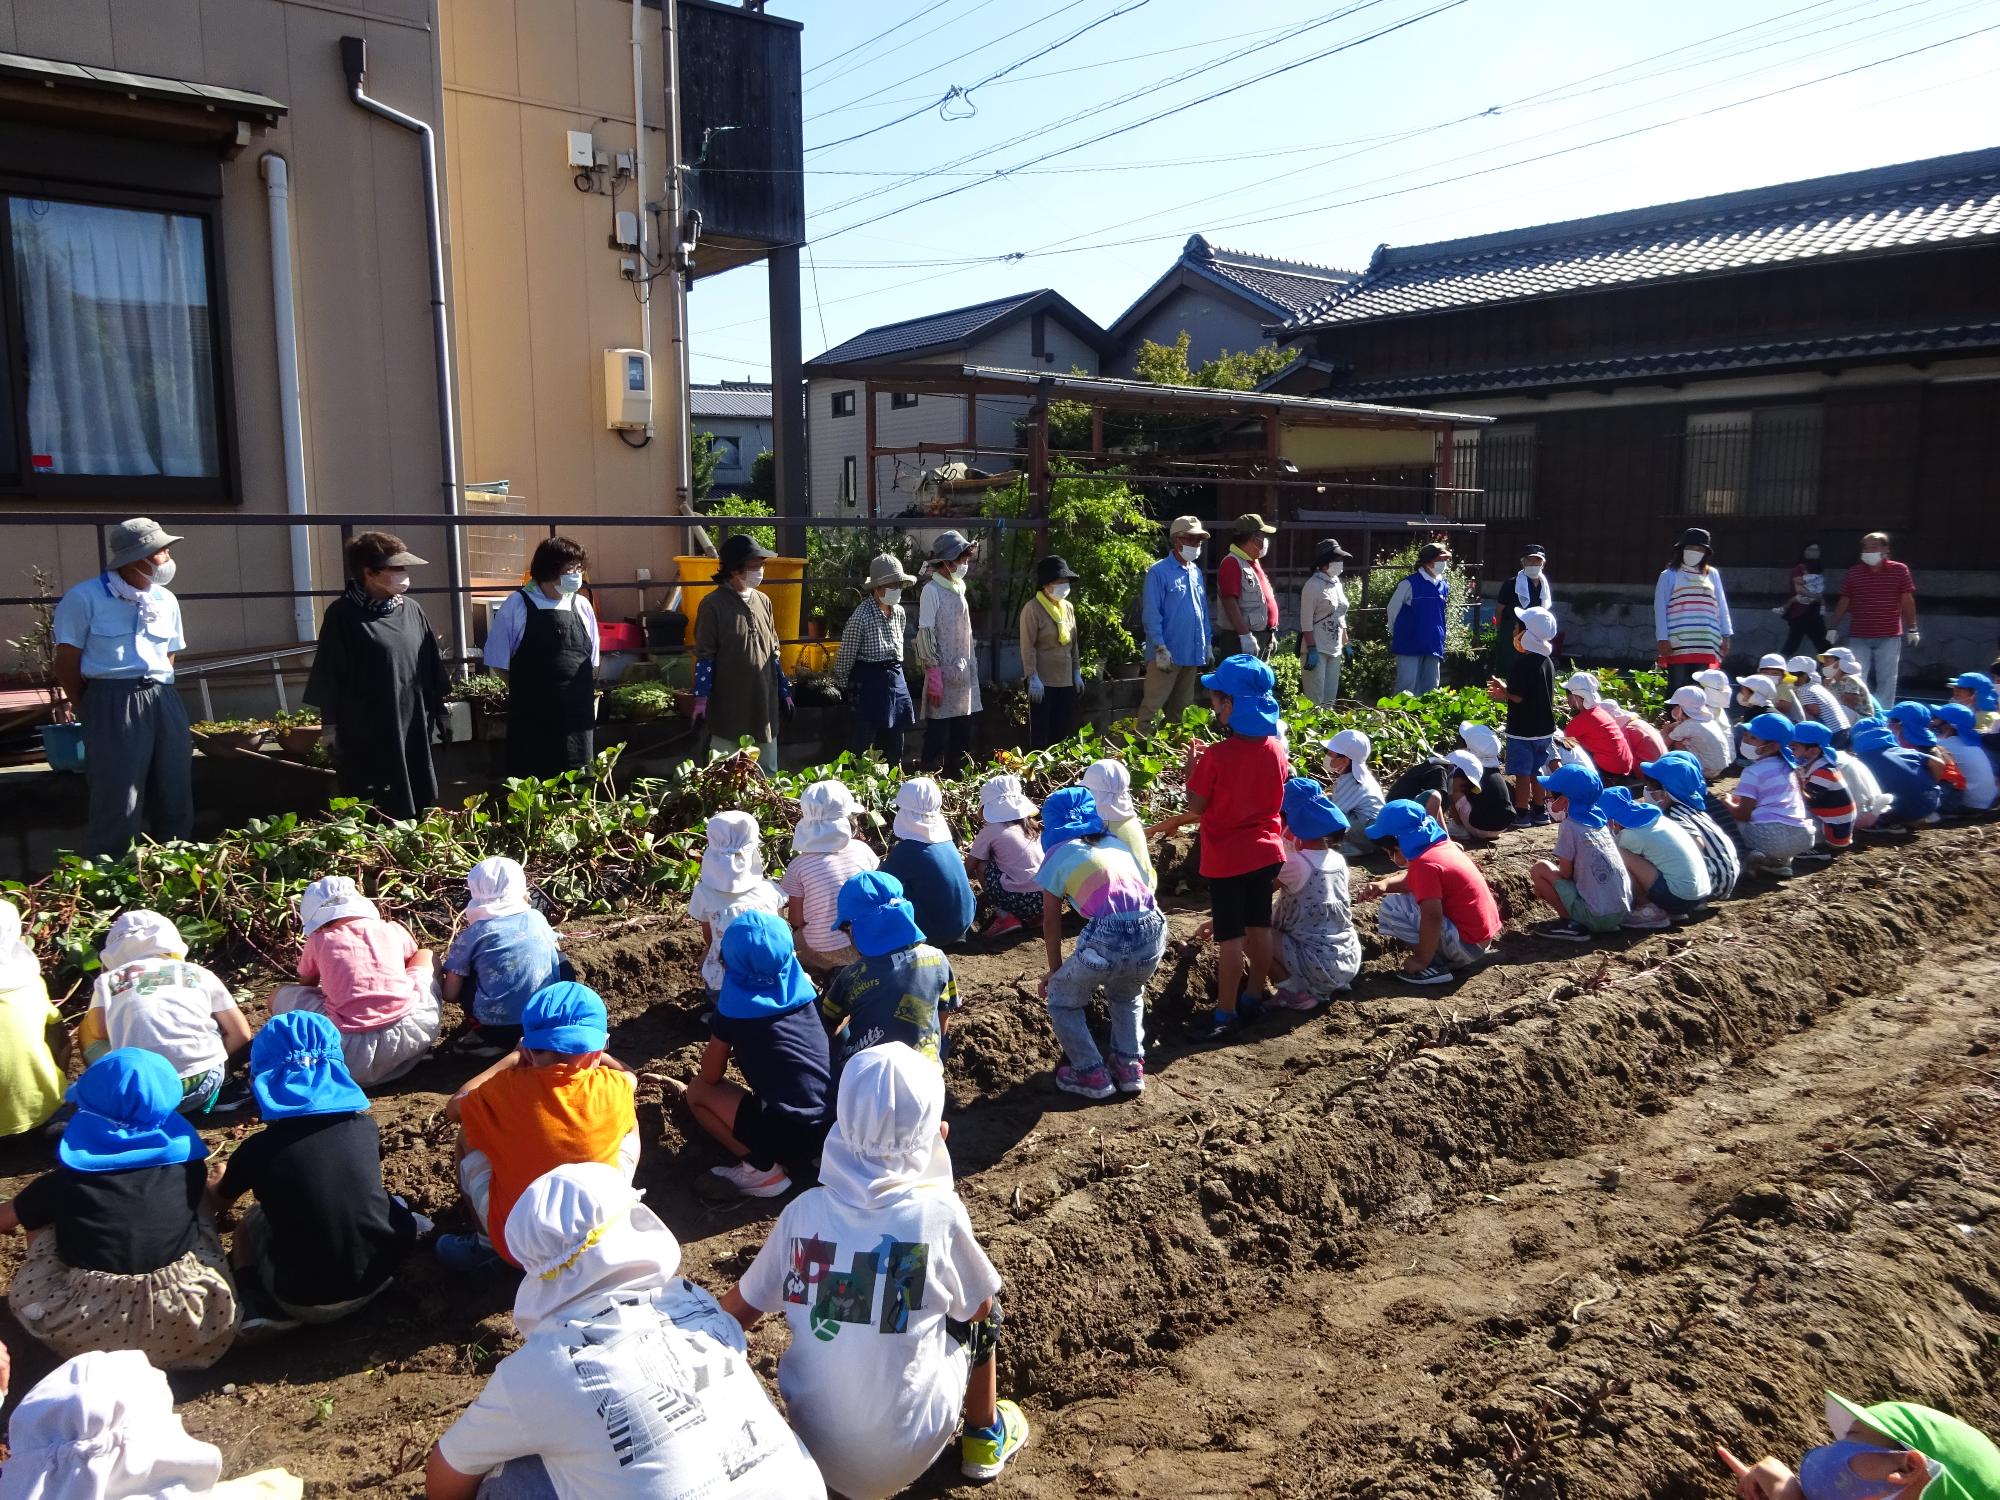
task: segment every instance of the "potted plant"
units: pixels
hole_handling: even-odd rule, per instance
[[[473,722],[473,739],[484,741],[505,739],[509,689],[506,679],[495,673],[488,672],[469,677],[451,692],[450,697],[465,701],[470,709]]]
[[[191,732],[198,745],[207,754],[241,753],[256,749],[262,744],[271,727],[268,721],[244,718],[199,721],[191,726]]]
[[[323,731],[319,712],[311,709],[302,709],[278,714],[272,723],[280,748],[289,755],[305,759],[321,740]]]
[[[55,652],[53,620],[57,596],[52,576],[37,564],[27,570],[36,600],[30,607],[32,623],[26,634],[6,642],[15,652],[19,673],[47,695],[50,722],[39,727],[44,753],[52,769],[61,772],[81,772],[83,765],[82,725],[69,713],[67,700],[55,678],[53,667]]]

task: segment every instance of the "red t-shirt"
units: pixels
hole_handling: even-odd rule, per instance
[[[1241,599],[1245,585],[1245,566],[1233,553],[1225,553],[1218,570],[1218,596]],[[1266,627],[1275,629],[1278,621],[1277,606],[1274,593],[1261,567],[1261,562],[1255,562],[1249,569],[1264,603]],[[1226,623],[1226,616],[1217,623]]]
[[[1588,752],[1600,775],[1630,775],[1634,769],[1633,751],[1620,727],[1603,706],[1599,705],[1576,715],[1564,727],[1564,733]]]
[[[1489,943],[1501,932],[1502,920],[1490,888],[1467,854],[1448,839],[1427,849],[1409,861],[1405,872],[1407,893],[1419,902],[1438,899],[1446,916],[1466,943],[1479,944]]]
[[[1226,878],[1284,863],[1285,853],[1281,837],[1280,812],[1290,764],[1275,738],[1233,735],[1201,752],[1187,783],[1189,792],[1206,800],[1206,806],[1200,817],[1200,874],[1206,878]]]
[[[1635,716],[1631,720],[1621,725],[1620,729],[1634,760],[1633,770],[1639,764],[1653,761],[1667,753],[1667,746],[1659,730],[1651,724]]]
[[[1850,637],[1883,638],[1899,636],[1903,629],[1900,601],[1904,594],[1914,594],[1914,583],[1909,569],[1904,563],[1891,559],[1874,568],[1858,563],[1850,567],[1845,577],[1844,594],[1848,607],[1847,629]]]

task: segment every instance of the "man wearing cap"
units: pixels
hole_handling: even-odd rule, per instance
[[[1314,570],[1302,588],[1299,615],[1299,637],[1302,660],[1301,692],[1308,701],[1321,706],[1333,704],[1338,697],[1342,653],[1346,646],[1349,602],[1340,578],[1351,556],[1335,538],[1319,541],[1314,552]]]
[[[1142,609],[1146,671],[1137,728],[1146,733],[1163,707],[1176,716],[1192,702],[1199,676],[1211,661],[1208,615],[1200,565],[1201,550],[1209,535],[1198,518],[1185,514],[1169,523],[1169,554],[1150,568],[1143,584]]]
[[[907,615],[900,602],[904,590],[916,583],[894,556],[884,553],[872,559],[862,588],[871,597],[852,612],[843,630],[830,675],[848,706],[849,750],[858,756],[876,749],[891,766],[902,766],[906,733],[915,724],[915,709],[903,668]]]
[[[1386,613],[1396,667],[1395,692],[1421,695],[1437,689],[1446,645],[1450,584],[1446,573],[1453,555],[1445,544],[1430,541],[1420,548],[1417,568],[1398,583],[1388,602]]]
[[[982,706],[976,648],[970,617],[966,580],[976,560],[976,546],[956,530],[946,530],[935,540],[929,565],[929,577],[920,595],[916,657],[925,671],[923,765],[928,769],[956,776],[969,766],[973,756],[973,731]]]
[[[1217,578],[1218,646],[1220,655],[1244,654],[1267,658],[1278,618],[1275,595],[1260,563],[1277,528],[1267,525],[1258,513],[1245,513],[1235,518],[1233,543],[1219,565]]]
[[[783,674],[772,601],[760,592],[765,560],[774,554],[742,532],[723,542],[716,577],[718,586],[701,600],[693,627],[695,660],[693,720],[705,730],[708,744],[730,751],[746,736],[758,750],[758,769],[769,776],[778,770],[778,722],[792,707],[790,683]]]
[[[1840,597],[1835,605],[1828,632],[1829,643],[1843,635],[1862,664],[1866,684],[1883,703],[1896,701],[1902,647],[1920,645],[1912,575],[1907,565],[1890,557],[1890,535],[1877,531],[1862,538],[1860,561],[1848,568]]]
[[[67,590],[54,611],[54,678],[83,725],[89,806],[86,852],[94,858],[121,856],[150,823],[161,839],[185,838],[192,832],[191,741],[185,708],[175,687],[175,655],[185,647],[179,603],[167,587],[176,569],[169,549],[181,540],[143,516],[121,523],[107,535],[107,570]]]

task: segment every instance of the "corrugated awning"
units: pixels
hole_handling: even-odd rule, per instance
[[[251,130],[275,126],[288,111],[285,104],[256,92],[0,51],[0,116],[213,142],[230,151],[248,144]]]

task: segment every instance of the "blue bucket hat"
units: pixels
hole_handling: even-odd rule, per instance
[[[1698,810],[1704,810],[1706,802],[1706,779],[1698,761],[1691,752],[1675,750],[1651,762],[1642,762],[1639,768],[1641,773],[1664,788],[1675,801]]]
[[[133,1047],[111,1051],[87,1068],[65,1095],[78,1111],[65,1125],[57,1153],[62,1164],[78,1172],[111,1172],[204,1159],[208,1150],[192,1126],[176,1112],[183,1098],[183,1086],[173,1066],[157,1054]]]
[[[913,905],[905,896],[904,884],[895,876],[881,871],[864,871],[849,878],[838,892],[835,933],[846,927],[855,950],[867,958],[891,953],[924,941],[925,935],[915,919]]]
[[[1604,790],[1594,806],[1608,820],[1625,828],[1642,829],[1650,827],[1664,815],[1658,806],[1639,798],[1627,787],[1617,786]]]
[[[1913,749],[1928,750],[1936,748],[1936,737],[1929,725],[1934,712],[1927,704],[1906,701],[1897,704],[1886,712],[1888,720],[1901,730],[1904,743]]]
[[[604,1050],[608,1044],[608,1015],[603,999],[592,989],[574,981],[560,981],[543,987],[529,998],[522,1011],[523,1047],[575,1056]]]
[[[1309,777],[1295,776],[1287,780],[1282,799],[1282,816],[1296,837],[1302,840],[1343,837],[1352,826],[1343,811],[1334,804],[1317,781]]]
[[[1827,725],[1811,720],[1805,720],[1793,726],[1790,738],[1794,745],[1813,745],[1827,765],[1836,767],[1839,763],[1839,755],[1832,747],[1833,731]]]
[[[1881,720],[1867,719],[1857,723],[1851,732],[1850,747],[1855,753],[1871,753],[1892,750],[1898,747],[1893,733]]]
[[[716,1007],[723,1016],[735,1019],[772,1019],[813,1003],[815,992],[796,956],[790,926],[772,913],[752,910],[737,917],[725,932],[722,943],[722,957],[726,971]]]
[[[272,1017],[255,1036],[249,1058],[252,1088],[265,1121],[307,1116],[356,1113],[368,1109],[369,1099],[353,1079],[346,1066],[339,1031],[324,1015],[294,1010]]]
[[[1961,740],[1971,740],[1977,735],[1975,711],[1962,704],[1950,701],[1932,711],[1932,718],[1949,726],[1954,736]]]
[[[1280,709],[1274,692],[1275,678],[1271,668],[1257,657],[1247,654],[1237,654],[1226,658],[1211,672],[1201,676],[1200,681],[1204,688],[1228,695],[1233,700],[1228,725],[1233,732],[1252,737],[1268,737],[1277,733]]]
[[[1789,764],[1796,764],[1789,748],[1793,736],[1794,722],[1783,714],[1767,711],[1754,716],[1742,727],[1747,735],[1761,741],[1777,744],[1779,756]]]
[[[1387,802],[1379,815],[1365,830],[1365,836],[1375,840],[1393,838],[1404,857],[1409,860],[1448,838],[1444,828],[1419,804],[1407,798]]]
[[[1083,837],[1103,834],[1107,831],[1093,795],[1087,788],[1073,787],[1055,791],[1043,803],[1040,813],[1042,822],[1041,847],[1045,853],[1064,843]]]
[[[1987,674],[1975,671],[1958,674],[1951,681],[1950,686],[1955,689],[1963,689],[1975,694],[1975,708],[1981,713],[2000,710],[2000,689]]]
[[[1594,770],[1581,765],[1565,764],[1546,776],[1538,778],[1539,784],[1546,790],[1563,797],[1568,801],[1567,819],[1581,827],[1593,829],[1604,826],[1605,816],[1596,804],[1604,792],[1602,780]]]

